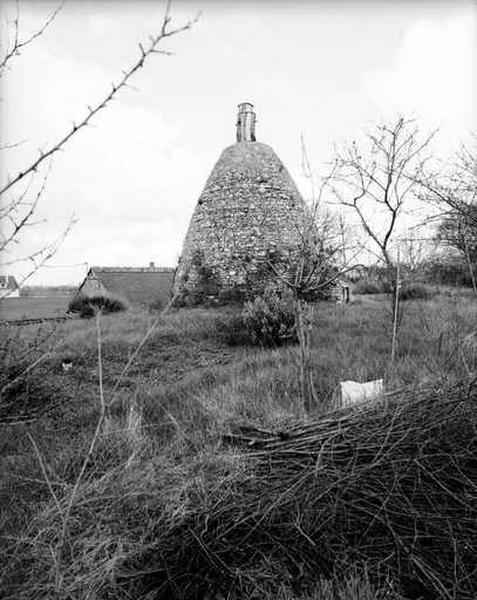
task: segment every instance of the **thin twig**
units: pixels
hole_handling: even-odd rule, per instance
[[[11,49],[8,51],[0,62],[0,78],[2,75],[4,70],[11,59],[19,55],[21,50],[27,46],[44,33],[46,29],[50,26],[64,5],[65,0],[62,0],[57,7],[40,28],[28,37],[23,40],[19,40],[19,2],[17,0],[16,5],[16,16],[14,22],[14,40]]]
[[[149,44],[145,47],[141,44],[139,45],[140,51],[139,56],[132,66],[128,69],[123,71],[123,76],[116,82],[112,84],[110,92],[100,101],[93,107],[88,107],[87,111],[84,117],[77,122],[73,123],[71,129],[55,143],[46,149],[42,151],[39,157],[10,179],[0,190],[0,196],[31,173],[37,171],[45,160],[64,147],[66,143],[82,129],[88,125],[93,117],[101,110],[104,109],[123,88],[127,87],[129,81],[134,74],[143,67],[147,59],[153,54],[158,52],[158,45],[164,40],[170,37],[191,29],[197,20],[197,18],[188,22],[184,25],[173,29],[168,29],[170,21],[169,11],[170,3],[168,3],[162,25],[159,33],[154,36],[150,36]]]
[[[42,471],[43,476],[51,495],[58,510],[60,517],[63,518],[63,514],[61,506],[57,496],[53,488],[51,481],[49,477],[42,457],[37,445],[35,441],[29,432],[26,433],[33,447]]]

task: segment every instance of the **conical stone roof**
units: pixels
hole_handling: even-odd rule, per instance
[[[255,141],[255,116],[253,112],[252,129],[240,128],[240,111],[237,126],[237,143],[225,149],[213,169],[195,208],[185,240],[175,279],[174,288],[181,302],[195,304],[211,298],[224,300],[237,294],[250,298],[261,292],[277,276],[270,264],[274,262],[290,263],[300,242],[300,232],[306,210],[302,197],[288,172],[271,147]]]

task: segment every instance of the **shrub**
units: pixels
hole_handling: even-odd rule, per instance
[[[82,318],[88,318],[93,317],[98,310],[105,314],[109,314],[127,310],[128,306],[127,302],[123,299],[119,297],[111,295],[105,295],[87,296],[83,294],[78,294],[69,302],[68,309],[70,312],[79,313]]]
[[[285,295],[280,295],[275,289],[267,288],[263,295],[258,296],[252,301],[246,302],[241,312],[229,318],[223,327],[225,331],[227,343],[232,345],[245,344],[258,345],[264,347],[277,347],[292,341],[296,341],[295,315],[290,298]]]
[[[459,287],[472,287],[472,280],[468,266],[465,261],[456,257],[450,260],[434,259],[430,260],[423,264],[423,269],[425,281],[430,284],[447,285]],[[477,263],[474,262],[472,266],[474,274],[477,272]]]
[[[355,294],[378,294],[385,293],[390,294],[392,291],[392,281],[384,279],[383,280],[366,278],[359,281],[353,290]],[[401,289],[400,297],[402,300],[417,299],[427,299],[431,297],[430,289],[421,283],[407,283]]]
[[[236,286],[229,288],[223,289],[219,292],[218,299],[218,305],[237,304],[243,304],[245,298],[245,294],[243,290]]]
[[[423,284],[417,283],[413,283],[409,284],[405,284],[401,290],[399,297],[401,301],[405,301],[409,300],[420,299],[424,300],[429,299],[432,295],[428,287]]]
[[[162,299],[157,299],[152,302],[148,305],[149,312],[159,312],[163,310],[165,305]]]
[[[379,287],[377,283],[367,279],[363,280],[360,280],[357,284],[353,290],[355,294],[377,294],[382,292],[381,288]]]

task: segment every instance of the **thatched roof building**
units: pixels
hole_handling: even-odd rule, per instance
[[[289,259],[300,240],[299,232],[306,210],[302,197],[288,172],[271,147],[256,141],[255,124],[256,118],[251,103],[239,104],[237,127],[237,142],[223,151],[208,180],[195,208],[185,240],[175,279],[174,288],[180,299],[186,303],[198,303],[207,298],[220,298],[235,291],[251,297],[262,291],[270,279],[276,278],[269,266],[270,260],[281,261]]]
[[[132,304],[144,305],[159,304],[166,304],[170,298],[174,272],[173,268],[155,267],[153,262],[149,267],[144,268],[130,267],[101,267],[95,266],[90,268],[86,277],[79,287],[77,293],[89,296],[112,294],[124,298]]]

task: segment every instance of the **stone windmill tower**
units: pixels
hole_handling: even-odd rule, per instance
[[[195,208],[184,243],[174,283],[174,290],[178,295],[178,302],[196,304],[208,299],[226,300],[237,295],[252,299],[277,277],[270,265],[272,261],[280,264],[292,263],[300,241],[300,229],[307,210],[302,198],[288,172],[271,147],[256,141],[255,130],[256,116],[251,103],[241,103],[239,107],[236,129],[236,143],[223,151],[208,179]]]

